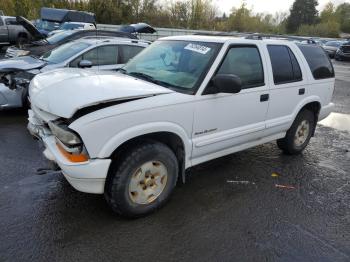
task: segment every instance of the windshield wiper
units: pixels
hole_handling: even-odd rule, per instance
[[[126,72],[126,70],[124,69],[126,74],[133,76],[138,77],[142,79],[146,80],[150,82],[151,82],[155,83],[154,82],[158,80],[156,80],[151,76],[144,73],[138,72]]]
[[[171,84],[170,83],[155,79],[151,76],[141,72],[128,72],[124,69],[121,70],[121,71],[126,74],[131,76],[138,77],[149,82],[160,85],[167,88],[172,89],[182,90],[183,89],[182,87]]]
[[[123,73],[124,75],[126,72],[127,71],[123,68],[117,68],[116,71],[119,72]]]

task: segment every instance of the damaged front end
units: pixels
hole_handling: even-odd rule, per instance
[[[35,75],[35,74],[19,69],[0,69],[0,84],[3,84],[12,90],[19,89],[27,89],[31,80]]]
[[[27,107],[30,103],[28,98],[29,86],[31,79],[36,75],[30,72],[16,69],[15,70],[11,69],[3,70],[5,69],[0,69],[0,110],[11,109],[9,108]]]

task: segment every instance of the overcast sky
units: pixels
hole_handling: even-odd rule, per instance
[[[278,11],[284,11],[284,12],[289,10],[291,5],[293,4],[294,0],[245,0],[249,8],[253,8],[253,11],[256,12],[274,13]],[[230,13],[231,7],[239,7],[243,1],[241,0],[212,0],[216,5],[221,13],[226,12],[226,14]],[[324,5],[331,0],[319,0],[319,4],[318,8],[320,11]],[[330,1],[336,4],[346,2],[350,3],[350,0],[332,0]]]

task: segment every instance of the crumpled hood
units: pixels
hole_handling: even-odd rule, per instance
[[[27,70],[39,68],[40,68],[46,65],[46,62],[43,61],[30,56],[22,56],[24,57],[20,57],[11,59],[0,60],[0,72],[3,71],[9,71],[14,70],[12,71]]]
[[[129,99],[146,97],[156,95],[174,92],[169,89],[132,77],[118,73],[110,72],[99,72],[91,70],[73,69],[59,69],[50,72],[39,74],[31,81],[29,93],[32,105],[51,114],[66,118],[71,118],[77,110],[90,106],[104,103]]]

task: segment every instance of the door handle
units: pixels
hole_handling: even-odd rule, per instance
[[[264,102],[269,100],[269,94],[264,94],[260,96],[260,102]]]
[[[300,90],[299,88],[299,95],[304,95],[305,93],[305,88],[301,88]]]

